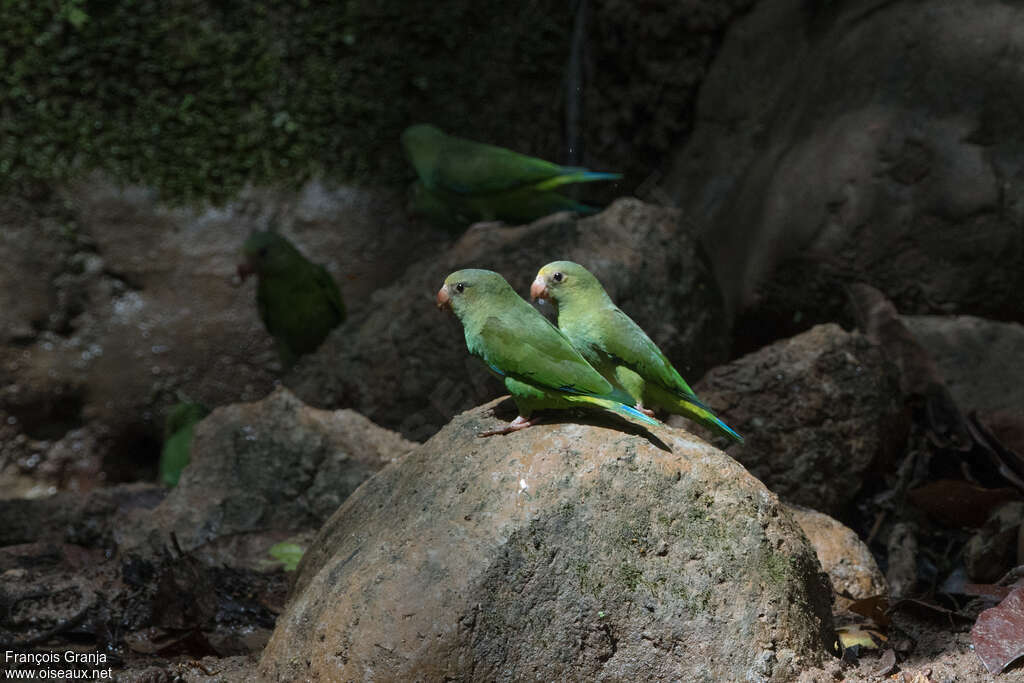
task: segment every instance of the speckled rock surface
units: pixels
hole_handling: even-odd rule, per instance
[[[260,675],[268,680],[502,680],[522,678],[549,680],[790,680],[798,669],[821,659],[832,640],[829,587],[807,540],[776,498],[732,459],[685,432],[665,427],[648,432],[610,416],[551,417],[549,422],[507,436],[480,438],[477,434],[515,415],[510,402],[498,400],[458,416],[433,438],[359,488],[322,529],[300,566],[293,597],[261,659]]]
[[[731,444],[702,430],[700,426],[674,415],[668,421],[700,435],[723,447],[784,500],[836,515],[854,498],[873,465],[883,465],[899,451],[906,438],[906,423],[894,369],[877,348],[859,333],[849,333],[829,323],[774,344],[709,371],[693,389],[728,424],[745,437],[744,444]]]

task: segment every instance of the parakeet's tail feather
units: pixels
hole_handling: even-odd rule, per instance
[[[650,417],[639,411],[633,407],[623,404],[616,404],[613,410],[624,413],[650,426],[661,426],[660,422],[654,418]]]
[[[744,443],[744,438],[715,415],[708,409],[702,406],[699,406],[689,401],[680,401],[679,410],[674,411],[705,426],[719,434],[730,438],[739,443]]]
[[[571,169],[566,169],[566,173],[550,178],[538,183],[534,187],[540,191],[549,191],[566,184],[604,180],[616,180],[624,177],[619,173],[597,172],[573,168]]]
[[[576,395],[569,397],[570,401],[585,403],[598,406],[614,412],[626,415],[649,426],[662,426],[659,421],[644,414],[630,406],[612,399],[585,395]]]
[[[584,170],[581,175],[582,177],[575,182],[583,182],[601,180],[617,180],[622,178],[624,174],[612,172],[597,172]]]

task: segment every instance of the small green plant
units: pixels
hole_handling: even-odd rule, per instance
[[[275,544],[269,549],[268,554],[278,562],[282,563],[285,571],[290,572],[295,571],[304,554],[304,549],[297,544],[285,541]]]

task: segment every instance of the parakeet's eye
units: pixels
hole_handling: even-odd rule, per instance
[[[556,272],[552,275],[552,279],[556,282],[560,282],[562,281],[564,277],[562,273],[560,272]]]
[[[259,249],[259,255],[261,258],[265,258],[267,256],[268,252],[268,248],[267,247],[263,247]]]
[[[456,284],[455,288],[456,292],[461,293],[463,292],[465,288],[465,284],[460,282]]]

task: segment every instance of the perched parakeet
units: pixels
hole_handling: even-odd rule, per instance
[[[687,417],[739,442],[743,441],[742,437],[718,418],[698,398],[657,346],[638,325],[613,303],[596,277],[580,265],[569,261],[556,261],[541,268],[531,286],[531,298],[550,300],[558,309],[558,325],[582,356],[610,382],[629,393],[635,400],[638,408],[658,408]]]
[[[498,220],[516,224],[527,223],[554,212],[566,210],[584,214],[595,213],[597,209],[555,192],[556,188],[567,184],[621,178],[621,174],[593,172],[582,168],[563,166],[514,152],[508,149],[447,135],[433,125],[417,124],[406,129],[400,139],[419,178],[412,190],[412,208],[434,222],[451,227],[464,227],[472,222]]]
[[[308,260],[285,237],[273,232],[254,232],[242,246],[246,262],[237,268],[243,279],[254,272],[258,275],[257,303],[260,316],[268,332],[274,337],[283,366],[288,370],[301,356],[317,349],[330,331],[345,319],[345,308],[338,289],[333,279],[325,268]]]
[[[204,406],[196,403],[182,402],[173,406],[166,419],[163,445],[159,463],[159,473],[162,483],[169,487],[177,486],[182,470],[189,464],[191,446],[195,425],[203,419],[210,411]]]
[[[531,416],[536,410],[599,407],[627,415],[647,425],[655,426],[659,423],[633,408],[633,400],[628,394],[616,389],[585,361],[562,333],[511,288],[501,275],[489,270],[467,269],[450,274],[437,294],[437,307],[451,309],[463,325],[466,343],[470,353],[482,359],[490,370],[502,380],[516,403],[520,415],[505,428],[485,433],[480,436],[508,433],[534,425]]]

